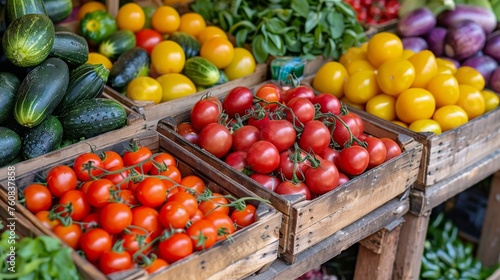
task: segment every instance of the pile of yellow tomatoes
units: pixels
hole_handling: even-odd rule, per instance
[[[381,32],[370,38],[368,42],[358,47],[349,48],[338,60],[324,64],[318,71],[312,82],[313,88],[320,92],[326,92],[334,95],[341,99],[344,103],[363,110],[378,117],[405,127],[417,132],[433,132],[438,134],[459,126],[496,108],[500,102],[497,94],[485,88],[485,79],[476,69],[466,66],[456,66],[452,61],[437,57],[428,49],[417,53],[404,49],[401,40],[397,35],[387,32]]]

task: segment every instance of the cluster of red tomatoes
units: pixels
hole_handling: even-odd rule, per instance
[[[384,23],[393,19],[398,18],[398,13],[401,5],[398,0],[343,0],[349,4],[350,4],[357,13],[357,19],[362,23],[373,25]]]
[[[76,250],[81,250],[85,258],[106,274],[141,266],[148,272],[152,273],[197,251],[208,249],[216,242],[227,238],[236,231],[255,222],[255,206],[243,203],[244,198],[236,199],[230,195],[213,192],[208,189],[205,180],[194,174],[181,174],[177,160],[167,152],[152,153],[149,148],[134,143],[122,155],[110,150],[103,153],[88,152],[77,156],[72,166],[64,165],[55,166],[48,171],[45,183],[32,183],[23,190],[26,208],[37,216],[43,225],[50,229],[69,246]]]
[[[335,95],[323,93],[316,95],[310,86],[305,85],[283,88],[270,82],[257,87],[255,94],[248,88],[240,86],[232,89],[222,101],[210,96],[203,97],[191,108],[190,121],[178,124],[177,133],[221,159],[234,168],[243,172],[267,188],[279,194],[304,194],[307,200],[325,193],[346,182],[351,178],[400,154],[402,150],[394,140],[387,138],[379,138],[364,134],[364,121],[356,114],[348,112]]]

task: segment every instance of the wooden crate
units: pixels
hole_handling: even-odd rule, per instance
[[[146,123],[141,115],[125,106],[124,107],[127,112],[127,124],[125,127],[96,136],[65,147],[40,156],[38,157],[22,161],[13,165],[15,167],[16,173],[26,173],[36,169],[42,166],[48,165],[66,157],[70,157],[88,150],[89,148],[89,143],[99,143],[103,145],[117,141],[115,131],[120,131],[119,135],[123,137],[127,135],[132,135],[146,128]],[[0,181],[8,177],[8,166],[0,167]],[[111,99],[114,99],[108,95],[104,93],[100,97]]]
[[[218,279],[223,278],[240,279],[267,267],[277,258],[279,242],[279,228],[281,220],[281,213],[268,204],[254,200],[249,200],[257,209],[257,215],[255,223],[233,234],[231,240],[226,240],[219,242],[209,249],[203,252],[196,252],[184,259],[170,265],[167,269],[144,278],[145,279]],[[189,152],[154,130],[146,130],[139,133],[122,135],[119,131],[114,134],[116,141],[104,144],[97,142],[91,143],[99,150],[113,150],[120,153],[124,152],[131,139],[138,140],[141,145],[146,146],[154,152],[165,151],[173,155],[178,161],[178,168],[184,176],[195,174],[203,178],[210,189],[223,194],[230,194],[237,198],[246,197],[255,197],[256,195],[244,188],[235,181],[225,175],[214,167],[200,161]],[[54,164],[41,166],[28,173],[16,173],[16,184],[21,190],[40,176],[44,176],[52,166],[59,164],[71,164],[76,156],[70,156],[63,159],[59,158]],[[87,261],[78,256],[77,265],[86,279],[113,279],[113,275],[107,277]],[[26,208],[19,204],[17,211],[22,212],[33,225],[44,234],[53,236],[52,232],[44,227]],[[5,180],[0,183],[4,188],[9,183]],[[2,196],[6,195],[4,189],[0,189]]]
[[[276,209],[283,213],[283,218],[280,230],[280,254],[287,261],[293,264],[297,255],[317,243],[368,214],[388,201],[404,193],[408,190],[415,181],[418,173],[422,149],[422,145],[410,137],[388,131],[381,127],[365,120],[365,132],[377,136],[390,138],[398,142],[402,148],[403,152],[400,156],[366,172],[345,184],[327,193],[309,201],[299,195],[279,195],[263,187],[242,173],[237,171],[218,158],[194,145],[176,133],[174,128],[177,123],[189,120],[190,110],[176,116],[159,121],[157,130],[191,152],[202,160],[218,168],[229,177],[235,179],[257,195],[270,201]]]

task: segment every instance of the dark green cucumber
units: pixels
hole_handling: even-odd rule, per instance
[[[6,3],[5,12],[6,20],[7,24],[9,24],[20,16],[30,14],[40,14],[47,15],[47,13],[44,5],[43,0],[7,0]]]
[[[5,127],[0,127],[0,166],[8,163],[14,159],[19,153],[21,149],[21,139],[17,133],[10,129]]]
[[[184,75],[191,79],[195,85],[206,86],[211,86],[218,82],[220,75],[219,69],[211,62],[204,58],[199,56],[195,56],[190,58],[186,60],[183,70]]]
[[[176,31],[169,35],[168,36],[168,40],[171,40],[176,42],[181,46],[184,51],[186,59],[199,55],[201,45],[200,44],[196,39],[196,38],[191,35],[181,31]]]
[[[84,37],[69,31],[55,31],[54,43],[49,55],[51,57],[55,57],[59,58],[63,60],[67,63],[71,65],[76,66],[84,64],[88,59],[89,48],[87,42]]]
[[[54,115],[60,115],[69,107],[75,103],[82,100],[96,98],[102,93],[109,74],[109,71],[101,64],[83,64],[70,72],[70,77],[68,87],[63,98],[54,111]]]
[[[111,68],[107,84],[114,89],[119,92],[124,92],[128,83],[137,77],[142,76],[148,76],[150,67],[150,58],[146,50],[139,47],[135,47],[119,56]]]
[[[61,122],[55,116],[49,115],[42,123],[35,127],[29,129],[23,137],[22,142],[21,155],[22,153],[23,158],[28,159],[34,158],[50,152],[57,149],[62,141],[63,135],[63,128]]]
[[[71,0],[43,0],[43,3],[45,7],[47,14],[51,20],[55,23],[58,23],[64,20],[70,16],[72,12],[73,6],[73,1]]]
[[[22,67],[28,67],[38,65],[47,58],[52,48],[54,42],[55,32],[54,25],[50,19],[45,15],[39,14],[29,14],[27,15],[23,15],[15,19],[7,28],[2,38],[2,47],[7,58],[15,65]]]
[[[33,127],[41,123],[46,117],[52,113],[64,96],[69,83],[69,70],[67,64],[62,60],[58,58],[48,58],[42,63],[30,72],[21,83],[16,95],[14,109],[14,116],[18,123],[27,127]]]
[[[0,72],[0,124],[4,123],[8,120],[12,118],[12,113],[14,105],[15,97],[17,91],[19,87],[21,82],[14,74],[7,72]]]
[[[99,52],[105,56],[113,60],[120,56],[120,55],[136,46],[136,39],[135,35],[132,31],[128,30],[118,30],[106,39],[101,42],[99,46]]]
[[[120,128],[126,125],[127,121],[127,113],[123,106],[114,100],[102,98],[97,98],[93,99],[83,100],[73,104],[59,117],[63,126],[64,136],[65,139],[71,139],[90,138],[104,133],[113,130]]]
[[[220,85],[225,83],[229,81],[229,79],[225,73],[222,69],[219,69],[219,73],[220,75],[219,80],[213,85]]]

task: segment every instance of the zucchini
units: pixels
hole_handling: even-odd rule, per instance
[[[114,89],[119,92],[124,92],[128,83],[137,77],[144,76],[148,76],[150,67],[150,58],[146,50],[142,48],[138,47],[134,47],[134,48],[124,53],[118,57],[117,61],[113,64],[109,74],[107,84]]]
[[[20,84],[20,80],[13,74],[8,72],[0,72],[0,125],[11,119],[15,98],[15,96]]]
[[[47,14],[51,20],[55,23],[58,23],[64,20],[70,16],[72,12],[73,8],[73,1],[71,0],[43,0],[43,3],[45,7]]]
[[[136,46],[136,39],[135,35],[132,31],[128,30],[118,30],[111,35],[107,39],[103,40],[99,46],[99,52],[105,56],[113,60],[120,56],[120,55]]]
[[[75,103],[64,112],[60,117],[61,122],[63,126],[64,136],[65,139],[71,139],[90,138],[118,128],[124,127],[127,123],[127,113],[123,106],[114,100],[102,98],[97,98],[93,99],[83,100]]]
[[[184,65],[183,72],[195,85],[204,86],[211,86],[215,84],[219,81],[220,75],[219,69],[210,61],[202,57],[196,56],[197,57],[192,57],[186,60]]]
[[[70,65],[77,66],[85,63],[88,59],[89,47],[87,42],[84,37],[69,31],[55,31],[54,43],[49,55],[51,57],[56,57],[61,59]]]
[[[181,46],[184,51],[186,60],[187,59],[196,56],[198,56],[200,51],[201,46],[200,44],[196,39],[196,38],[189,34],[181,31],[177,31],[168,35],[168,40],[171,40],[177,43]]]
[[[17,133],[10,129],[5,127],[0,127],[0,167],[8,163],[14,159],[19,153],[21,149],[21,139]]]
[[[23,15],[14,20],[7,28],[2,39],[2,47],[7,58],[15,65],[22,67],[26,67],[38,65],[47,58],[52,48],[54,42],[55,32],[54,25],[50,19],[45,15],[39,14],[29,14],[27,15]]]
[[[47,13],[44,5],[43,0],[7,0],[5,10],[6,21],[7,25],[8,25],[20,16],[30,14],[40,14],[47,15]]]
[[[87,99],[93,99],[100,95],[103,91],[109,72],[102,64],[82,64],[70,72],[70,77],[68,87],[63,98],[54,111],[54,115],[59,115],[65,111],[69,107],[76,102]]]
[[[81,19],[79,24],[80,32],[87,41],[93,46],[98,46],[104,39],[108,38],[112,34],[117,31],[117,25],[116,20],[109,12],[101,10],[97,10],[95,11],[89,12]]]
[[[23,158],[28,159],[34,158],[52,151],[57,149],[62,141],[63,135],[63,128],[61,123],[55,116],[49,115],[42,123],[35,127],[29,129],[23,137],[22,142],[21,155],[22,153]]]
[[[21,83],[16,95],[14,107],[14,116],[18,123],[27,127],[33,127],[41,123],[48,115],[52,113],[64,96],[69,83],[69,70],[67,64],[59,58],[48,58],[42,63],[30,72]]]

